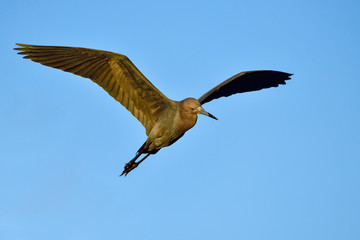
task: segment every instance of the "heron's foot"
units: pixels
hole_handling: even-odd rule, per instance
[[[121,175],[120,176],[124,175],[125,173],[125,176],[131,171],[137,167],[140,163],[141,162],[129,161],[124,167],[124,169]]]

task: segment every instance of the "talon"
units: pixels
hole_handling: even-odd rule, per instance
[[[124,169],[121,175],[119,176],[121,176],[125,174],[125,176],[131,171],[134,169],[143,161],[151,154],[149,153],[147,153],[147,155],[139,161],[137,162],[135,162],[138,157],[143,153],[139,152],[138,152],[136,156],[124,166]]]
[[[125,173],[125,176],[131,171],[139,165],[140,164],[134,161],[131,161],[127,163],[124,167],[124,169],[121,175],[120,176],[124,175]]]

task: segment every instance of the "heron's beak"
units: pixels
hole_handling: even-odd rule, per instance
[[[202,114],[212,118],[218,120],[215,116],[211,114],[206,111],[201,107],[201,106],[197,108],[196,111],[198,114]]]

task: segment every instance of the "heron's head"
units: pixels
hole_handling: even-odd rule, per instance
[[[196,114],[202,114],[212,118],[218,120],[217,118],[203,109],[200,103],[197,99],[193,98],[187,98],[181,101],[181,106],[185,111],[190,112]]]

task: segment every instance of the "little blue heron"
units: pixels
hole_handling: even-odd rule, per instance
[[[126,175],[135,168],[151,154],[157,153],[161,148],[169,146],[175,142],[194,126],[197,120],[197,114],[202,114],[217,120],[217,118],[203,109],[202,105],[215,99],[229,96],[233,94],[259,90],[272,87],[276,87],[280,84],[286,84],[285,80],[290,79],[291,74],[283,72],[270,70],[247,71],[237,74],[218,85],[197,99],[193,98],[187,98],[181,101],[175,101],[168,98],[153,85],[136,67],[125,55],[99,50],[75,47],[30,45],[24,44],[16,44],[21,47],[15,49],[26,58],[50,67],[57,68],[90,79],[99,85],[136,117],[146,129],[147,140],[140,148],[133,159],[126,164],[121,175]],[[141,160],[136,161],[142,154],[146,154]]]

